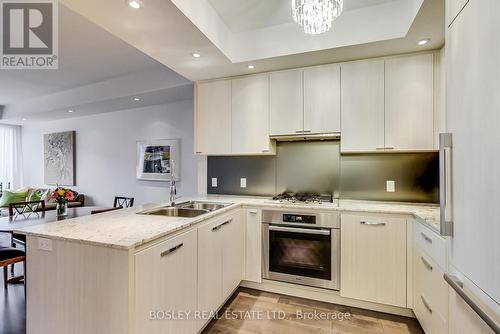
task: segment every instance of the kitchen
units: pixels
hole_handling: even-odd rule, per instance
[[[225,40],[218,19],[236,28],[234,7],[223,1],[201,1],[199,12],[194,2],[177,0],[164,6],[150,2],[137,2],[138,21],[150,30],[154,10],[171,13],[173,7],[217,50],[192,49],[193,66],[172,56],[170,67],[194,81],[193,105],[187,106],[192,118],[192,146],[179,148],[179,161],[189,151],[197,165],[196,194],[184,194],[185,163],[170,162],[169,179],[162,183],[163,197],[127,208],[17,229],[13,233],[26,235],[26,333],[269,333],[284,331],[310,332],[499,333],[500,297],[498,199],[498,132],[499,43],[495,36],[500,30],[496,14],[500,8],[496,0],[445,1],[408,1],[382,2],[347,10],[332,29],[353,38],[344,26],[366,18],[368,8],[381,15],[412,13],[400,43],[412,43],[393,52],[388,30],[384,30],[383,54],[370,49],[368,42],[343,59],[314,53],[306,32],[298,31],[295,44],[280,44],[271,38],[285,35],[271,34],[261,38],[262,45],[276,45],[275,49],[246,45],[237,38],[259,36],[246,29]],[[64,4],[142,51],[166,62],[168,57],[144,46],[159,35],[138,36],[105,15],[116,5],[64,0]],[[337,310],[324,316],[346,316],[345,310],[373,314],[377,327],[348,327],[343,319],[302,319],[291,310],[298,303]],[[438,6],[443,10],[443,39],[413,34],[416,25],[425,26],[421,7],[429,13]],[[287,65],[270,66],[270,52],[276,57],[290,56]],[[218,63],[221,52],[234,60],[227,66]],[[288,300],[282,311],[269,300]],[[316,40],[324,50],[332,40]],[[244,63],[244,71],[233,66]],[[360,29],[360,34],[368,34],[369,29]]]

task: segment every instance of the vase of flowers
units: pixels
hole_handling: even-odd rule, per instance
[[[57,216],[59,217],[63,217],[67,216],[68,201],[73,201],[75,198],[75,193],[71,190],[59,187],[55,189],[51,196],[51,199],[53,199],[57,202],[56,207]]]

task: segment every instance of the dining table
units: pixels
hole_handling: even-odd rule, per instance
[[[67,208],[67,216],[58,216],[56,210],[33,212],[28,212],[21,214],[13,215],[15,216],[0,217],[0,233],[6,233],[17,239],[24,245],[26,236],[14,233],[14,231],[27,227],[43,224],[85,216],[91,215],[93,211],[98,211],[109,210],[113,208],[107,208],[90,206],[88,207],[83,207]],[[8,283],[16,283],[24,280],[24,275],[15,276],[8,279]]]
[[[32,226],[60,221],[90,215],[93,211],[106,210],[111,208],[88,206],[90,207],[83,207],[67,208],[67,216],[61,217],[57,216],[56,210],[43,211],[37,212],[29,212],[8,217],[0,217],[0,233],[13,233],[13,231]]]

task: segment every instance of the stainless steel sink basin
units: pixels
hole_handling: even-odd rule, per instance
[[[181,208],[186,208],[198,210],[204,210],[213,211],[224,208],[225,207],[231,205],[230,203],[217,203],[213,202],[195,201],[190,201],[188,202],[180,203],[175,206]]]
[[[171,207],[164,207],[157,209],[153,210],[139,213],[139,214],[152,215],[166,216],[173,217],[185,217],[190,218],[198,216],[210,212],[207,210],[203,210],[187,208]]]

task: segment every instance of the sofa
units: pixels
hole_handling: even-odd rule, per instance
[[[57,204],[55,200],[49,198],[53,190],[52,189],[32,188],[25,188],[15,191],[4,190],[4,193],[10,192],[9,196],[12,198],[8,201],[3,198],[2,200],[3,194],[0,195],[0,216],[8,216],[8,204],[14,202],[18,202],[44,200],[45,202],[45,211],[55,210]],[[83,194],[79,194],[75,192],[77,195],[73,201],[68,201],[68,208],[83,207],[85,204],[85,197]]]

